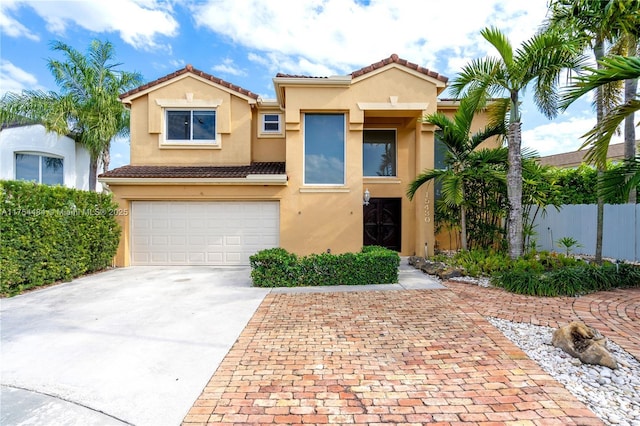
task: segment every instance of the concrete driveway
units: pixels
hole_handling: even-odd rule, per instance
[[[99,424],[176,425],[180,423],[269,290],[250,287],[250,268],[217,268],[203,267],[134,267],[112,270],[0,301],[1,366],[0,425],[54,424],[77,425]]]

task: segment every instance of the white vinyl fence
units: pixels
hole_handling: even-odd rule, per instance
[[[560,252],[564,249],[556,244],[562,237],[571,237],[577,240],[581,246],[572,248],[571,252],[575,254],[594,255],[596,242],[596,217],[597,205],[563,205],[559,211],[552,207],[547,208],[545,215],[539,213],[534,223],[535,239],[539,250],[551,250]],[[619,205],[605,205],[604,213],[603,242],[603,257],[636,262],[640,261],[640,205],[627,204]]]

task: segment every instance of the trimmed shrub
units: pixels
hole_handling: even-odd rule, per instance
[[[251,276],[254,286],[265,287],[288,287],[295,286],[299,279],[301,269],[296,255],[281,248],[274,248],[261,251],[250,257],[251,272]]]
[[[0,296],[16,295],[24,290],[62,280],[66,280],[110,266],[119,242],[120,228],[114,216],[120,212],[110,195],[77,190],[58,186],[51,186],[19,181],[0,181],[0,234],[2,241],[0,248]]]
[[[382,247],[372,246],[365,246],[361,252],[357,253],[331,254],[327,253],[315,254],[299,257],[281,248],[263,250],[250,257],[251,275],[254,286],[259,287],[329,286],[336,285],[356,285],[394,283],[398,281],[398,268],[400,260],[398,253]]]

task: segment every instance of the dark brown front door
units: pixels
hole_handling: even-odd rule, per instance
[[[383,246],[396,251],[401,251],[401,198],[371,198],[369,204],[364,206],[364,245],[376,245]]]

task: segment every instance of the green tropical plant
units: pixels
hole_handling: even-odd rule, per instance
[[[605,56],[607,43],[612,44],[617,51],[635,52],[637,47],[640,24],[640,3],[635,0],[552,0],[550,4],[550,17],[546,26],[546,31],[560,31],[583,42],[585,48],[591,48],[599,69]],[[613,81],[594,87],[595,91],[594,101],[597,121],[596,128],[605,120],[605,116],[620,105],[623,94],[622,80]],[[604,197],[599,196],[597,202],[596,247],[595,252],[596,262],[602,262],[602,248],[604,216]],[[592,158],[601,176],[604,172],[604,168],[606,163],[607,139],[604,157]],[[629,82],[624,92],[627,96],[634,97],[633,88],[633,82]],[[635,144],[635,137],[629,133],[626,137],[631,137],[633,141],[627,141],[626,145]],[[605,137],[599,143],[602,147],[605,143]],[[631,160],[634,156],[635,149],[633,153],[629,155]]]
[[[507,171],[509,209],[508,216],[508,240],[510,257],[517,258],[523,254],[522,179],[521,129],[520,94],[532,83],[534,87],[534,99],[538,107],[547,117],[552,118],[557,114],[557,92],[556,88],[560,74],[565,70],[577,70],[583,65],[583,59],[581,55],[582,43],[563,34],[551,31],[536,35],[524,42],[520,48],[515,51],[506,36],[498,28],[486,28],[480,33],[497,51],[500,56],[476,59],[464,67],[460,75],[456,78],[451,87],[455,97],[469,96],[476,105],[483,106],[489,99],[505,94],[504,98],[494,99],[488,107],[493,123],[507,121],[508,162],[509,166]]]
[[[565,249],[567,257],[568,256],[569,256],[573,248],[583,247],[582,246],[575,238],[571,237],[561,237],[557,242],[557,246],[561,248]]]
[[[420,187],[429,181],[436,180],[442,183],[443,201],[450,206],[459,206],[460,211],[461,244],[463,249],[467,250],[467,233],[465,193],[466,182],[471,174],[475,172],[469,168],[471,160],[479,158],[479,154],[473,154],[479,145],[490,138],[504,135],[504,123],[490,125],[471,135],[471,125],[478,106],[470,99],[462,99],[459,108],[452,119],[439,112],[424,117],[423,121],[435,125],[442,130],[440,139],[447,148],[445,161],[447,168],[443,170],[434,169],[425,171],[420,174],[411,182],[407,191],[408,198],[412,200]],[[482,155],[487,163],[504,162],[499,150],[483,150]]]
[[[599,61],[600,68],[587,68],[588,74],[577,77],[573,85],[564,92],[560,106],[564,110],[575,101],[593,90],[613,82],[640,78],[640,57],[629,57],[615,56],[608,58],[604,58]],[[636,94],[634,98],[621,105],[616,106],[585,135],[586,139],[581,148],[590,147],[586,159],[600,165],[606,164],[609,142],[621,123],[628,117],[640,109],[640,100]]]
[[[98,164],[101,160],[104,171],[108,170],[110,146],[113,137],[127,134],[129,129],[129,114],[117,97],[122,93],[143,83],[140,74],[122,71],[116,68],[122,64],[112,62],[116,51],[111,43],[94,40],[90,43],[86,56],[67,44],[57,41],[51,44],[51,50],[64,54],[65,61],[48,59],[48,67],[60,89],[60,93],[37,90],[25,90],[20,93],[7,92],[0,100],[0,122],[42,123],[47,130],[66,135],[71,133],[76,140],[88,149],[91,157],[89,183],[91,189],[95,191]]]

